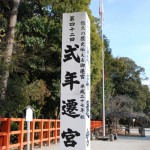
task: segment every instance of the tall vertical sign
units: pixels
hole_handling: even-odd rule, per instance
[[[77,12],[75,13],[67,13],[63,14],[63,22],[62,45],[62,62],[61,71],[61,123],[60,140],[61,150],[90,150],[90,22],[88,16],[86,12]]]

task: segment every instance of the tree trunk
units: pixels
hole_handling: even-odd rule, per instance
[[[4,51],[4,64],[5,68],[3,73],[2,76],[1,86],[2,86],[1,96],[1,100],[5,100],[7,87],[8,83],[9,74],[9,70],[12,58],[13,47],[14,43],[15,30],[17,19],[18,8],[20,3],[20,0],[12,0],[11,3],[12,3],[11,5],[10,16],[8,22],[7,32],[6,39],[6,49]]]

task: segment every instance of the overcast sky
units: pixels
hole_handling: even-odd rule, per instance
[[[150,0],[103,0],[104,14],[104,23],[103,32],[107,37],[110,41],[110,48],[112,48],[112,53],[114,57],[127,57],[132,59],[137,65],[142,67],[145,68],[145,72],[147,77],[150,79],[150,52],[149,54],[150,48]],[[99,13],[99,0],[91,0],[91,5],[90,7],[94,16],[98,17]],[[149,80],[145,82],[145,83],[150,85],[150,80]]]

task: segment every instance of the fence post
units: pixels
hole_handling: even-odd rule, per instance
[[[43,119],[41,119],[40,124],[40,130],[41,128],[40,135],[40,149],[43,145]]]
[[[55,130],[55,135],[54,133],[55,139],[54,140],[56,145],[57,141],[57,120],[55,120],[55,126],[54,124]]]
[[[19,123],[19,131],[21,131],[21,133],[19,135],[18,139],[18,143],[20,143],[19,150],[23,150],[23,144],[24,130],[24,118],[21,118],[21,121]]]
[[[5,143],[6,139],[6,136],[0,136],[0,150],[2,146],[6,146],[6,141]],[[0,125],[0,132],[6,132],[5,126],[6,124],[4,120],[2,120],[2,123]]]
[[[34,148],[34,136],[35,124],[35,120],[34,118],[32,122],[31,120],[31,150],[35,149]]]
[[[10,134],[11,122],[11,118],[8,118],[6,122],[5,123],[7,124],[5,124],[7,135],[5,136],[6,138],[5,143],[6,141],[5,146],[6,144],[6,149],[9,150],[10,138]]]
[[[50,144],[50,121],[49,119],[47,126],[48,132],[47,137],[48,135],[48,147]]]

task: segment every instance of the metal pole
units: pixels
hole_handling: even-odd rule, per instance
[[[27,150],[30,150],[30,121],[27,121]]]
[[[102,88],[103,102],[103,137],[105,137],[105,91],[103,90],[105,90],[104,75],[104,51],[103,44],[104,46],[103,39],[103,1],[101,0],[100,2],[101,16],[101,32],[102,46]]]
[[[103,42],[103,32],[102,34],[102,86],[103,100],[103,136],[105,136],[105,90],[104,92],[105,88],[104,77],[104,55]]]

